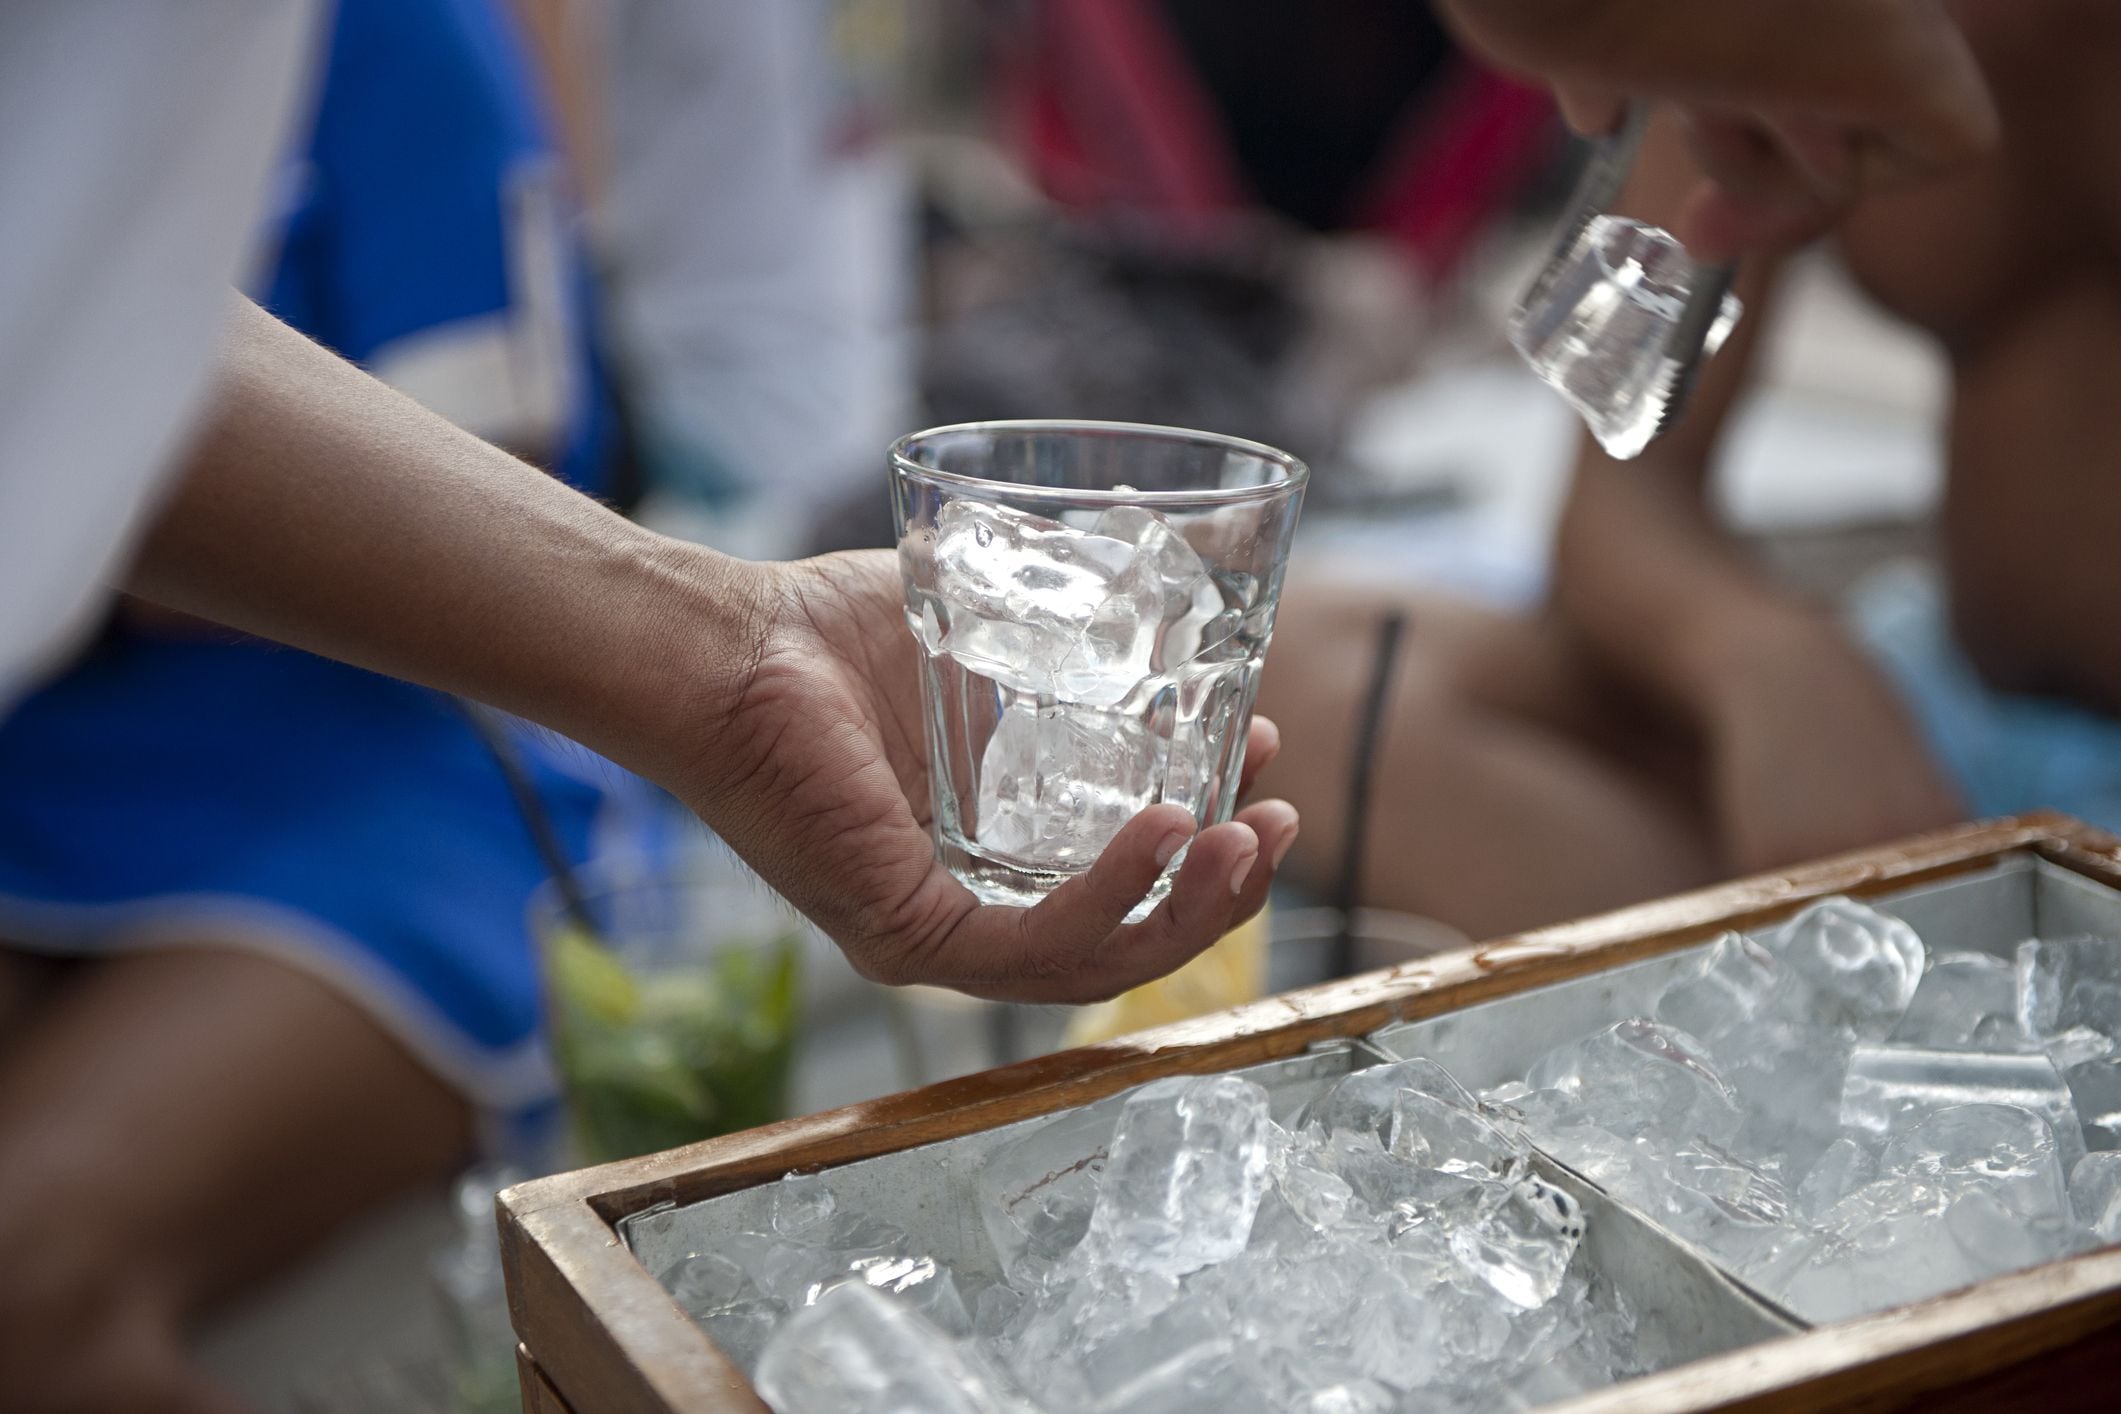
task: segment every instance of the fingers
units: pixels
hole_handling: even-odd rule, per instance
[[[1107,938],[1087,967],[1066,981],[1066,995],[1048,999],[1075,1001],[1101,1000],[1175,971],[1250,915],[1239,910],[1242,902],[1255,892],[1261,900],[1272,872],[1271,863],[1262,857],[1260,838],[1249,824],[1233,821],[1202,832],[1193,842],[1169,896],[1142,922],[1124,927]]]
[[[1732,34],[1739,22],[1753,27],[1742,44],[1732,49],[1733,69],[1720,79],[1678,96],[1693,116],[1695,151],[1720,192],[1702,202],[1703,240],[1713,247],[1785,246],[1824,230],[1846,207],[1881,190],[1950,172],[1993,151],[2000,128],[1992,96],[1965,37],[1941,6],[1907,0],[1815,0],[1801,11],[1781,12],[1749,5],[1743,21],[1717,20]]]
[[[1259,912],[1266,902],[1279,866],[1295,842],[1300,825],[1296,810],[1285,801],[1263,801],[1242,811],[1232,823],[1205,831],[1195,842],[1170,895],[1147,920],[1118,932],[1102,947],[1093,963],[1071,981],[1073,1000],[1100,1000],[1170,973]]]
[[[1197,854],[1203,841],[1195,838],[1196,825],[1190,812],[1180,805],[1164,804],[1146,809],[1119,832],[1087,872],[1058,887],[1039,904],[1021,914],[1023,957],[1033,985],[1040,988],[1048,981],[1065,986],[1094,962],[1096,953],[1146,895],[1178,852],[1191,842]],[[1180,877],[1193,868],[1191,853]]]
[[[1239,793],[1241,798],[1250,791],[1257,775],[1278,755],[1281,745],[1281,736],[1278,726],[1268,718],[1256,714],[1251,720],[1241,774]]]
[[[1170,973],[1259,911],[1268,896],[1276,868],[1297,837],[1298,815],[1286,802],[1268,801],[1248,807],[1237,820],[1194,834],[1169,896],[1141,923],[1122,925],[1126,915],[1145,895],[1171,856],[1163,852],[1191,834],[1191,817],[1176,806],[1158,806],[1129,823],[1090,871],[1062,886],[1032,910],[981,908],[962,920],[947,952],[955,967],[942,977],[931,967],[920,980],[942,981],[974,995],[1015,1002],[1076,1003],[1102,1000]]]
[[[1102,1000],[1173,971],[1260,910],[1268,897],[1275,871],[1297,837],[1298,813],[1284,801],[1267,801],[1248,806],[1234,821],[1197,833],[1190,812],[1176,805],[1151,806],[1124,827],[1089,870],[1059,887],[1032,909],[958,906],[918,948],[897,937],[868,938],[858,964],[866,976],[891,985],[918,982],[947,986],[994,1001],[1076,1003]],[[1188,851],[1169,895],[1141,923],[1124,923],[1181,848]],[[938,868],[937,887],[969,906],[971,896]]]
[[[1261,866],[1254,869],[1240,893],[1232,924],[1248,920],[1265,904],[1275,876],[1299,835],[1300,818],[1295,808],[1286,801],[1272,800],[1257,803],[1239,812],[1235,820],[1251,828],[1260,841]]]
[[[1805,199],[1797,204],[1772,199],[1755,183],[1748,191],[1718,173],[1719,194],[1704,201],[1704,230],[1719,245],[1778,239],[1817,223],[1817,215],[1880,189],[1949,172],[1994,151],[2000,127],[1994,101],[1969,43],[1946,7],[1931,0],[1526,0],[1443,0],[1442,10],[1470,42],[1501,66],[1548,80],[1571,127],[1590,137],[1612,130],[1617,98],[1673,102],[1694,110],[1748,115],[1782,135],[1783,157]],[[1792,130],[1800,123],[1834,134],[1830,147]]]
[[[1100,954],[1179,851],[1195,841],[1196,824],[1189,810],[1166,803],[1146,809],[1125,825],[1087,871],[1059,886],[1032,909],[975,905],[970,893],[937,864],[931,882],[956,901],[926,939],[881,936],[865,940],[857,966],[873,980],[892,985],[920,983],[950,987],[979,997],[1014,1002],[1064,1002],[1098,999],[1104,967]],[[1220,839],[1209,841],[1209,855],[1221,854],[1224,847]],[[1190,855],[1181,877],[1196,871]]]
[[[1707,180],[1683,212],[1676,234],[1697,258],[1712,262],[1727,261],[1748,250],[1788,247],[1828,230],[1855,195],[1855,163],[1840,135],[1805,122],[1773,130],[1748,119],[1718,114],[1687,113],[1685,140]]]

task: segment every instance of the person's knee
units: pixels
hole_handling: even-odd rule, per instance
[[[113,1270],[38,1273],[10,1267],[25,1279],[0,1284],[0,1369],[6,1370],[5,1407],[13,1414],[101,1414],[114,1410],[154,1411],[158,1414],[235,1414],[240,1406],[201,1372],[184,1351],[180,1327],[170,1310],[149,1291],[132,1288],[129,1273]]]
[[[151,1254],[118,1250],[99,1234],[114,1227],[93,1211],[83,1211],[18,1169],[0,1181],[0,1371],[6,1371],[3,1404],[12,1414],[74,1414],[121,1409],[190,1411],[229,1407],[207,1387],[183,1354],[178,1317]]]

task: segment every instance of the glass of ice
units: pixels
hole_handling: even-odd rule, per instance
[[[1298,459],[1255,442],[1172,428],[1088,422],[1002,422],[945,427],[908,436],[892,447],[894,504],[909,625],[921,649],[935,839],[943,863],[985,902],[1027,906],[1090,865],[1127,820],[1153,803],[1183,804],[1203,828],[1232,818],[1261,661],[1269,643],[1286,558],[1308,472]],[[1176,859],[1134,916],[1144,916],[1169,890]]]

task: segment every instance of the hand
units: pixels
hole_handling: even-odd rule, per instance
[[[734,706],[703,741],[711,754],[691,776],[701,782],[690,803],[780,891],[831,934],[863,975],[888,984],[929,983],[1011,1001],[1080,1002],[1104,999],[1176,968],[1262,907],[1274,870],[1298,832],[1296,812],[1279,800],[1251,804],[1233,821],[1195,834],[1191,812],[1175,805],[1154,805],[1125,826],[1092,867],[1031,909],[984,906],[936,860],[929,830],[931,803],[916,647],[906,627],[896,557],[870,551],[781,566],[749,566],[762,579],[754,621],[763,648],[741,679]],[[1121,924],[1179,846],[1193,842],[1169,897],[1139,924]],[[1247,747],[1245,781],[1272,757],[1280,739],[1271,722],[1255,717]]]
[[[1681,107],[1708,179],[1675,231],[1698,255],[1723,260],[1751,248],[1788,244],[1827,229],[1848,205],[1873,191],[1942,173],[1985,154],[1997,141],[1997,115],[1972,51],[1938,0],[1443,0],[1469,42],[1499,64],[1549,81],[1573,127],[1590,135],[1611,130],[1624,99],[1660,99]]]
[[[1761,871],[1948,825],[1964,818],[1965,808],[1929,754],[1890,686],[1864,656],[1827,624],[1808,620],[1775,624],[1743,636],[1744,655],[1723,678],[1707,727],[1713,803],[1729,862],[1741,872]]]
[[[1170,897],[1139,925],[1120,926],[1194,828],[1188,810],[1158,805],[1130,821],[1091,869],[1030,910],[982,907],[934,861],[915,645],[905,626],[895,556],[871,553],[782,566],[747,564],[646,531],[457,429],[244,302],[234,312],[215,405],[128,581],[132,589],[163,605],[499,707],[556,730],[678,793],[797,906],[827,929],[865,975],[891,983],[927,981],[997,998],[1044,1001],[1098,1000],[1173,970],[1259,908],[1298,823],[1289,805],[1267,801],[1196,837]],[[1274,754],[1274,728],[1257,721],[1248,748],[1248,773]]]

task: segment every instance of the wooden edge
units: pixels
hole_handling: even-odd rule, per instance
[[[610,1225],[581,1196],[528,1208],[523,1201],[526,1185],[503,1191],[497,1202],[504,1273],[512,1324],[545,1380],[577,1409],[602,1414],[667,1414],[673,1410],[770,1414],[744,1378],[626,1248]]]
[[[515,1350],[523,1414],[576,1414],[538,1368],[526,1349],[520,1343]]]
[[[1712,1409],[1767,1414],[1796,1414],[1826,1408],[1872,1409],[1928,1407],[1928,1398],[2106,1332],[2121,1341],[2121,1247],[1989,1280],[1975,1288],[1885,1313],[1825,1326],[1641,1378],[1554,1406],[1548,1414],[1671,1414]],[[2106,1392],[2121,1402],[2110,1381]]]
[[[2112,887],[2121,888],[2121,836],[2074,821],[2064,821],[2069,828],[2057,830],[2053,836],[2034,843],[2035,851],[2049,861]]]
[[[558,1392],[596,1391],[595,1410],[667,1414],[670,1410],[765,1411],[748,1384],[628,1251],[614,1229],[619,1219],[661,1204],[693,1202],[804,1170],[873,1157],[1094,1101],[1148,1079],[1175,1073],[1216,1071],[1298,1054],[1314,1042],[1354,1035],[1675,950],[1727,930],[1760,927],[1832,893],[1868,895],[1974,870],[2025,849],[2121,887],[2121,841],[2052,812],[1959,827],[1785,871],[1737,881],[1279,996],[1231,1011],[657,1154],[528,1182],[502,1193],[498,1206],[511,1312],[517,1333]]]

